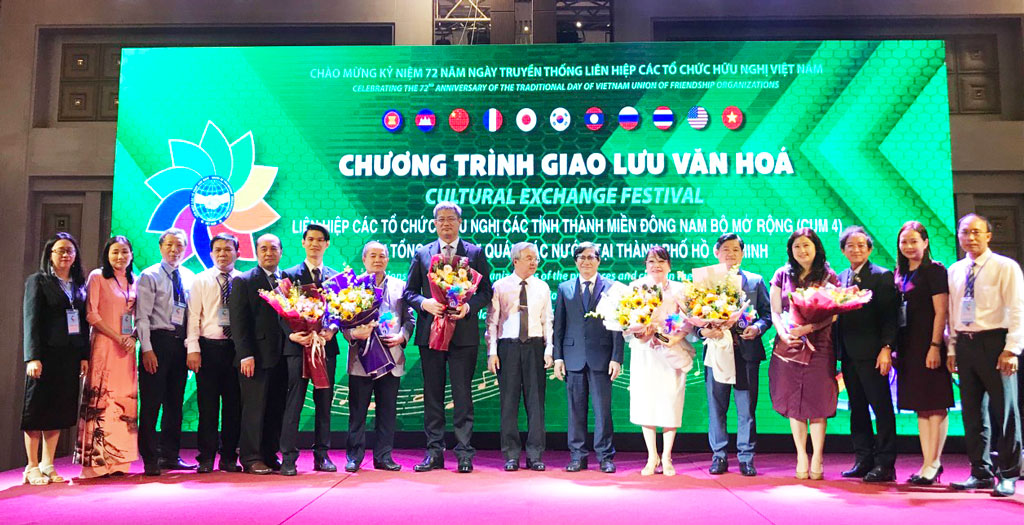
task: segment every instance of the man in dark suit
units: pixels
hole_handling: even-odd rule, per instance
[[[312,334],[305,332],[291,332],[284,353],[288,370],[288,383],[280,443],[282,458],[281,474],[288,476],[297,475],[295,464],[298,454],[297,438],[299,420],[309,381],[302,377],[303,346],[310,344]],[[326,368],[329,388],[313,389],[314,412],[314,471],[336,472],[337,468],[328,456],[331,441],[330,421],[339,348],[334,329],[323,329],[319,334],[327,340],[325,347],[326,355]],[[304,262],[287,270],[285,274],[294,285],[320,284],[336,275],[336,271],[323,264],[324,255],[330,244],[330,234],[324,226],[317,224],[309,224],[304,233],[302,243],[306,256]]]
[[[240,457],[245,472],[262,475],[281,468],[277,459],[288,380],[287,363],[283,356],[289,330],[285,323],[268,303],[259,296],[260,290],[273,290],[282,276],[278,267],[282,253],[280,239],[272,234],[264,234],[257,239],[256,251],[258,266],[234,279],[229,304],[231,326],[235,349],[235,363],[239,370],[239,381],[241,392],[241,424]]]
[[[454,406],[455,451],[458,461],[458,472],[467,473],[473,470],[472,461],[475,451],[471,444],[473,420],[472,384],[480,346],[478,315],[490,302],[492,294],[489,263],[482,249],[478,246],[459,239],[459,230],[462,220],[462,210],[458,204],[445,201],[437,204],[432,212],[439,239],[426,245],[417,251],[410,265],[404,299],[418,312],[415,344],[419,347],[423,376],[424,424],[427,441],[426,457],[413,469],[420,472],[443,468],[444,434],[445,425],[444,400],[446,365],[451,377],[451,389]],[[452,316],[457,321],[448,351],[429,349],[430,328],[435,316],[443,313],[446,306],[431,297],[428,274],[431,258],[438,253],[450,258],[456,255],[467,258],[471,267],[482,275],[476,294]]]
[[[559,284],[555,305],[553,336],[554,375],[559,379],[566,381],[569,421],[567,435],[571,458],[565,469],[569,473],[587,469],[588,451],[586,445],[588,401],[594,406],[594,448],[602,472],[613,473],[617,470],[614,461],[615,449],[612,442],[613,428],[611,409],[611,386],[622,370],[624,341],[622,333],[606,329],[601,319],[584,317],[595,308],[602,294],[613,286],[614,281],[598,274],[601,254],[600,247],[590,242],[582,242],[574,250],[574,259],[579,273],[579,277]]]
[[[895,464],[896,454],[896,424],[888,377],[892,364],[891,354],[897,330],[898,300],[892,272],[868,261],[873,247],[873,240],[861,226],[851,226],[840,235],[840,247],[851,266],[839,275],[839,281],[845,286],[855,286],[872,291],[872,300],[862,308],[840,315],[834,331],[836,346],[849,399],[851,423],[850,427],[855,453],[855,466],[841,474],[845,477],[857,477],[866,482],[891,482],[896,480]],[[877,433],[873,432],[869,405],[875,416]]]
[[[737,416],[737,456],[740,466],[740,473],[745,476],[755,476],[757,472],[753,460],[756,443],[756,413],[759,385],[759,368],[766,355],[761,337],[771,326],[771,309],[769,295],[762,276],[740,269],[739,273],[746,298],[758,317],[752,321],[737,323],[729,327],[734,345],[735,384],[717,381],[712,369],[706,366],[705,377],[709,409],[709,441],[713,454],[709,474],[720,475],[728,471],[727,451],[728,437],[726,421],[731,391],[735,392]],[[729,268],[741,265],[744,253],[744,242],[736,233],[726,233],[719,237],[714,246],[714,253],[719,262]],[[703,328],[700,333],[707,337],[722,337],[721,329]]]

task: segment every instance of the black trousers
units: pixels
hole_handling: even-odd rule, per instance
[[[269,464],[276,462],[279,448],[283,417],[288,385],[288,369],[286,359],[282,355],[276,365],[270,368],[255,368],[252,378],[246,377],[239,372],[238,377],[241,394],[241,431],[239,443],[242,466],[248,467],[260,460]]]
[[[172,331],[154,330],[150,333],[152,346],[159,365],[154,374],[148,373],[142,365],[141,354],[138,368],[140,405],[138,436],[139,451],[145,465],[156,466],[160,460],[177,461],[179,455],[183,400],[187,377],[186,352],[183,338],[176,337]],[[158,438],[156,427],[159,418],[161,431]]]
[[[374,380],[369,377],[349,375],[349,424],[347,438],[347,458],[361,464],[365,454],[366,444],[365,431],[371,394],[375,404],[375,430],[376,438],[373,450],[374,462],[381,462],[391,457],[397,418],[397,401],[401,379],[389,373]]]
[[[958,333],[956,341],[956,357],[960,383],[962,414],[967,452],[972,466],[972,475],[981,478],[989,478],[996,474],[1003,478],[1019,478],[1021,468],[1021,435],[1017,377],[1002,375],[996,368],[998,357],[1005,347],[1006,330],[991,330],[972,334]],[[990,424],[1001,428],[997,444],[999,466],[996,471],[991,459],[991,441]],[[989,420],[989,404],[999,419]]]
[[[198,451],[197,462],[212,464],[219,451],[222,463],[233,464],[237,461],[241,418],[240,389],[237,369],[233,367],[234,355],[234,346],[231,340],[216,340],[200,338],[199,343],[201,351],[201,365],[196,377],[197,388],[198,420],[197,443]]]
[[[524,401],[527,419],[527,431],[526,454],[529,461],[540,461],[545,445],[544,410],[546,379],[544,364],[544,338],[532,338],[524,342],[514,339],[502,339],[498,341],[497,350],[500,366],[497,374],[500,402],[500,438],[501,448],[506,460],[518,460],[522,449],[518,423],[519,418],[520,398]]]
[[[615,450],[612,439],[613,429],[611,406],[612,383],[608,370],[595,370],[586,365],[579,371],[567,370],[565,379],[568,405],[568,426],[567,430],[568,446],[572,460],[587,458],[589,452],[586,446],[587,428],[587,417],[589,405],[593,404],[594,424],[593,448],[599,461],[614,460]]]
[[[454,407],[453,421],[455,438],[457,442],[454,450],[458,459],[471,459],[476,452],[471,443],[473,424],[472,382],[475,372],[479,345],[459,346],[452,345],[447,352],[437,351],[424,346],[419,347],[423,377],[424,407],[424,426],[427,443],[427,454],[436,457],[440,457],[445,449],[444,438],[445,422],[445,385],[447,381],[447,372],[451,373],[451,390]]]
[[[288,373],[287,389],[280,441],[282,462],[294,464],[298,456],[298,430],[301,413],[310,380],[302,378],[302,355],[286,355],[285,359]],[[314,458],[326,457],[331,444],[330,425],[335,383],[337,359],[336,355],[327,357],[326,363],[329,388],[313,390],[314,412]]]
[[[850,411],[850,429],[856,461],[862,463],[889,468],[894,468],[896,456],[896,422],[888,377],[880,374],[873,360],[858,360],[847,358],[842,361],[841,368],[849,399]],[[874,413],[877,432],[873,430],[869,407]]]

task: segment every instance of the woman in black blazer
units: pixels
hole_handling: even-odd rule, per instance
[[[77,419],[79,378],[87,372],[89,353],[89,326],[86,321],[86,302],[85,279],[79,256],[78,244],[70,234],[60,232],[47,242],[42,253],[39,272],[32,275],[26,281],[23,312],[24,318],[24,354],[27,375],[21,428],[24,432],[28,462],[23,477],[23,482],[38,486],[65,480],[54,471],[53,461],[60,430],[74,425]],[[42,447],[41,459],[38,452],[41,443]]]

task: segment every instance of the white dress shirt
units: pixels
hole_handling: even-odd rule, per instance
[[[444,256],[447,256],[446,250],[446,246],[451,246],[451,255],[453,256],[457,255],[459,240],[458,236],[451,243],[447,243],[440,239],[438,239],[439,245],[439,253]]]
[[[514,273],[494,282],[492,300],[486,316],[486,337],[489,355],[497,355],[497,344],[499,339],[517,339],[519,335],[519,300],[522,278]],[[534,275],[526,279],[528,305],[529,337],[543,337],[545,342],[545,355],[553,355],[553,316],[550,287]]]
[[[948,271],[949,303],[949,324],[952,329],[949,339],[949,355],[955,355],[956,332],[975,332],[997,329],[1008,329],[1004,350],[1020,355],[1024,342],[1024,275],[1019,265],[1014,260],[987,250],[976,259],[974,291],[975,305],[975,320],[968,325],[961,320],[961,305],[966,289],[966,281],[972,261],[968,256],[951,265]]]
[[[226,340],[223,329],[219,322],[219,313],[221,308],[226,308],[228,304],[222,304],[221,289],[222,272],[215,267],[203,271],[196,275],[193,281],[189,297],[187,335],[185,343],[188,353],[200,353],[199,338]],[[229,281],[242,273],[233,268],[229,273]]]
[[[186,301],[194,276],[193,272],[184,266],[174,267],[163,261],[147,268],[141,273],[137,285],[137,296],[135,320],[142,352],[152,352],[151,330],[175,330],[172,320],[174,301],[172,277],[174,269],[178,270],[183,292],[186,296],[181,300]]]

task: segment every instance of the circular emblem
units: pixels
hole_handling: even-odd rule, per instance
[[[571,122],[571,117],[569,111],[562,107],[558,107],[553,110],[550,115],[550,123],[553,129],[558,132],[566,130],[569,126]]]
[[[233,209],[234,195],[228,182],[223,178],[216,176],[209,176],[201,179],[193,188],[190,199],[190,209],[195,218],[209,227],[223,223],[230,215]]]
[[[388,132],[394,133],[400,130],[404,122],[402,115],[397,110],[389,109],[382,115],[382,125]]]

